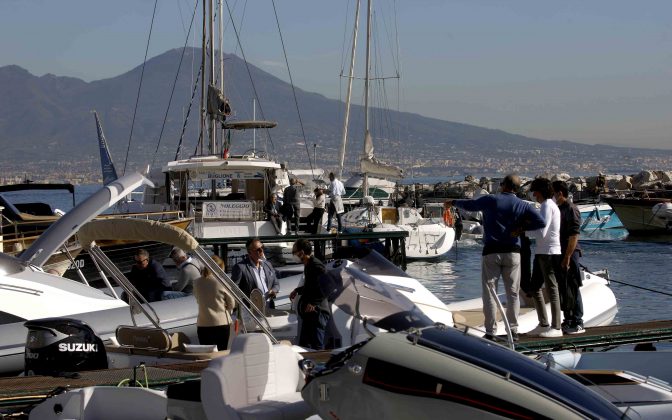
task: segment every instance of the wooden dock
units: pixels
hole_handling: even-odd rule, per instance
[[[637,323],[586,328],[586,333],[574,335],[564,335],[563,337],[542,339],[537,337],[528,337],[520,334],[520,339],[515,348],[525,354],[561,350],[576,350],[581,349],[585,350],[629,344],[647,343],[672,340],[672,320],[662,320]]]

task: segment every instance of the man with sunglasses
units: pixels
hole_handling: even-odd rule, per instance
[[[275,270],[269,261],[265,257],[263,244],[259,238],[251,238],[246,243],[247,254],[238,263],[233,266],[231,278],[239,287],[246,296],[250,297],[252,290],[257,289],[261,291],[266,300],[267,307],[274,308],[274,300],[280,288]]]
[[[172,290],[171,284],[165,271],[160,263],[155,260],[150,258],[148,251],[144,249],[138,249],[134,257],[134,263],[127,278],[140,293],[148,302],[152,302],[162,300],[162,294],[166,291]]]

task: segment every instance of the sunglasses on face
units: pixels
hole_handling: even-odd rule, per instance
[[[141,264],[148,261],[148,259],[139,259],[141,260],[136,259],[134,260],[136,264]]]

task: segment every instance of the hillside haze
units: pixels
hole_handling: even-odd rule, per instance
[[[90,160],[92,169],[99,165],[95,125],[91,110],[97,109],[117,167],[123,167],[129,140],[142,65],[116,77],[91,82],[48,74],[38,78],[19,66],[0,67],[0,142],[3,164],[42,161]],[[637,163],[638,156],[658,153],[650,150],[586,145],[564,141],[547,141],[470,125],[428,118],[412,113],[390,112],[384,115],[374,108],[372,129],[378,157],[406,168],[414,167],[415,175],[485,174],[511,171],[540,173],[544,171],[589,172],[594,170],[627,171]],[[336,168],[342,132],[344,106],[342,102],[296,88],[296,94],[308,147],[304,145],[303,136],[291,87],[288,83],[252,65],[247,65],[236,55],[225,55],[225,90],[237,119],[252,119],[252,99],[256,90],[259,98],[255,118],[279,122],[276,129],[256,132],[256,148],[268,151],[271,156],[294,167],[308,168],[308,156],[313,157],[313,144],[317,144],[317,167]],[[153,161],[156,167],[174,158],[185,118],[189,111],[181,157],[195,153],[198,137],[198,109],[200,105],[200,86],[197,90],[189,112],[194,79],[199,72],[200,49],[186,48],[167,118],[166,111],[183,49],[171,50],[147,61],[129,151],[129,168],[142,168]],[[362,148],[363,109],[353,104],[346,164],[353,170]],[[234,133],[232,153],[242,153],[252,149],[252,132]]]

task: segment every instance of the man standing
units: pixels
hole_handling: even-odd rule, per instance
[[[552,185],[555,200],[560,212],[560,240],[562,260],[556,270],[564,319],[562,326],[563,332],[569,334],[580,334],[585,332],[583,325],[583,306],[581,294],[579,289],[582,284],[579,261],[581,251],[578,242],[581,224],[581,217],[578,208],[568,200],[569,192],[567,183],[563,181],[554,181]]]
[[[231,278],[239,287],[246,296],[250,297],[252,290],[257,289],[262,293],[265,299],[267,308],[275,308],[274,300],[280,289],[279,283],[273,266],[265,258],[263,245],[259,238],[251,238],[246,243],[247,255],[242,258],[240,262],[233,266]]]
[[[530,189],[536,201],[542,205],[540,211],[547,224],[542,229],[528,232],[528,236],[535,239],[534,271],[540,271],[532,276],[538,275],[542,278],[549,297],[552,316],[550,325],[546,312],[543,291],[542,287],[532,292],[532,296],[540,325],[528,333],[529,336],[537,336],[545,338],[558,337],[563,336],[561,327],[562,317],[558,285],[555,269],[561,253],[560,240],[560,211],[552,199],[553,193],[550,180],[539,178],[532,181]]]
[[[336,178],[332,171],[329,175],[330,183],[328,188],[328,192],[331,198],[328,208],[327,232],[331,230],[332,218],[336,213],[337,223],[337,228],[339,233],[342,232],[342,223],[341,214],[344,213],[344,208],[342,200],[342,197],[345,193],[345,188],[342,182]]]
[[[496,332],[497,295],[492,295],[491,289],[496,291],[499,277],[503,277],[507,301],[506,315],[515,341],[517,333],[519,307],[520,269],[520,231],[525,230],[533,230],[545,227],[545,221],[532,205],[516,197],[515,193],[520,187],[519,175],[511,174],[506,176],[500,184],[501,193],[494,195],[486,195],[470,200],[449,200],[444,203],[447,208],[453,205],[459,209],[483,213],[484,243],[482,262],[482,290],[484,321],[486,332],[485,338],[493,339]]]
[[[170,254],[171,259],[175,262],[179,274],[176,282],[172,284],[172,290],[163,292],[162,297],[163,300],[173,299],[183,297],[192,294],[194,281],[201,277],[201,267],[193,258],[189,256],[180,248],[174,248]]]
[[[128,279],[138,291],[148,302],[152,302],[161,300],[163,292],[172,290],[170,282],[165,271],[160,263],[150,258],[148,251],[144,249],[138,249],[134,258],[135,263],[132,267],[128,277]]]
[[[299,227],[300,207],[300,198],[298,190],[296,186],[297,181],[296,178],[290,178],[290,185],[286,187],[283,193],[283,205],[286,211],[286,217],[288,221],[288,230],[293,230],[294,234],[298,234]]]
[[[326,328],[331,316],[327,300],[320,287],[319,278],[325,271],[324,263],[312,255],[313,250],[310,242],[305,239],[299,239],[293,245],[292,254],[294,258],[304,264],[304,285],[296,288],[290,295],[290,299],[294,299],[297,294],[301,294],[297,311],[302,321],[299,338],[299,346],[317,350],[324,350],[325,342]]]

